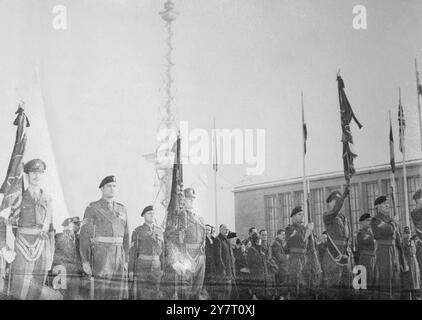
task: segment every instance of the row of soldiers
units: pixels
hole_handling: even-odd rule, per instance
[[[389,204],[388,197],[383,195],[376,198],[374,202],[375,213],[372,217],[369,213],[362,214],[359,220],[361,226],[356,239],[356,251],[352,252],[352,241],[350,223],[342,211],[344,202],[349,193],[349,188],[347,185],[344,192],[335,191],[329,195],[326,201],[329,209],[323,216],[324,225],[326,230],[323,235],[326,240],[315,246],[313,231],[314,223],[305,224],[303,211],[301,207],[294,208],[291,213],[292,224],[286,228],[286,239],[284,251],[288,256],[287,285],[290,297],[294,299],[308,298],[337,299],[353,299],[357,298],[372,299],[420,299],[420,284],[422,256],[422,242],[420,237],[422,233],[422,190],[418,190],[413,196],[416,206],[411,215],[416,232],[412,237],[409,226],[400,229],[398,217],[393,215]],[[353,272],[354,267],[359,265],[364,267],[364,275],[359,271]],[[353,279],[358,274],[362,275],[360,279],[353,287]],[[364,276],[366,286],[361,283]]]
[[[5,241],[1,242],[0,265],[0,293],[16,299],[90,299],[152,299],[165,298],[198,299],[203,288],[205,268],[205,227],[203,219],[193,211],[195,192],[192,188],[185,189],[186,223],[182,237],[173,238],[171,229],[165,242],[165,232],[155,224],[154,211],[152,206],[145,207],[141,214],[145,222],[134,230],[130,239],[126,209],[124,205],[115,201],[116,179],[113,175],[106,177],[100,182],[101,199],[89,204],[85,211],[82,222],[78,217],[68,218],[63,223],[63,232],[56,234],[53,225],[52,199],[41,189],[42,180],[46,167],[46,163],[38,158],[25,163],[24,171],[27,175],[28,188],[23,192],[21,202],[5,212],[1,212],[2,217],[8,217],[8,223],[14,226],[13,232],[15,237],[14,248],[10,248]],[[7,224],[1,217],[1,225]],[[1,239],[5,238],[5,234],[1,231]]]
[[[114,176],[105,177],[100,183],[101,199],[89,204],[81,222],[76,217],[63,221],[64,232],[55,236],[51,200],[41,189],[42,178],[47,165],[41,160],[35,159],[25,164],[24,170],[28,178],[28,188],[23,192],[20,204],[11,208],[8,217],[10,223],[15,226],[14,258],[6,254],[3,240],[0,263],[9,262],[9,271],[0,265],[0,279],[4,281],[2,291],[17,299],[39,299],[45,294],[57,292],[44,284],[60,290],[66,299],[152,299],[169,298],[188,299],[213,298],[220,299],[239,298],[266,299],[276,296],[286,296],[291,299],[316,298],[323,292],[323,298],[332,299],[351,298],[356,290],[352,290],[353,267],[357,264],[365,266],[368,286],[365,292],[368,298],[398,299],[406,288],[408,296],[418,296],[420,278],[416,247],[422,233],[422,190],[417,191],[414,196],[416,207],[411,214],[417,236],[411,237],[409,228],[400,229],[397,217],[392,216],[387,196],[380,196],[374,201],[375,215],[363,214],[360,220],[362,227],[357,236],[357,260],[353,256],[349,221],[342,211],[344,202],[349,193],[349,186],[342,193],[335,191],[327,197],[328,211],[322,215],[327,237],[324,246],[316,246],[313,223],[304,224],[304,212],[300,206],[291,211],[291,224],[284,230],[279,230],[276,241],[269,245],[265,229],[258,232],[253,227],[244,245],[239,242],[233,250],[230,240],[230,230],[221,224],[218,236],[213,238],[211,225],[206,227],[202,218],[193,211],[194,189],[185,188],[186,212],[184,231],[163,230],[154,223],[154,208],[148,205],[142,212],[145,223],[135,229],[130,239],[126,208],[115,200],[116,180]]]

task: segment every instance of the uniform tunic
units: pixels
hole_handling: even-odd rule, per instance
[[[65,273],[67,288],[63,293],[65,299],[79,299],[79,290],[82,285],[81,278],[83,273],[81,260],[79,250],[79,237],[72,231],[66,230],[62,233],[56,234],[55,239],[55,250],[53,264],[53,271],[57,271],[63,277],[62,270],[59,271],[59,265],[65,268]]]
[[[422,207],[419,207],[412,210],[411,215],[412,220],[415,227],[415,229],[419,237],[422,239]]]
[[[145,223],[133,230],[132,234],[128,272],[133,272],[137,282],[136,288],[136,298],[144,300],[147,299],[157,299],[159,291],[161,278],[163,274],[163,246],[164,242],[163,237],[163,232],[161,228],[154,225],[150,226]]]
[[[127,276],[127,271],[124,264],[128,261],[129,247],[129,237],[126,208],[121,204],[113,201],[109,204],[104,198],[92,203],[85,210],[83,225],[80,232],[80,251],[82,262],[88,263],[91,267],[95,281],[95,299],[128,299]]]
[[[20,206],[13,214],[13,218],[17,220],[17,230],[15,244],[16,257],[12,264],[12,281],[11,288],[13,297],[20,299],[40,299],[43,287],[49,270],[52,264],[54,249],[54,234],[51,198],[41,190],[38,199],[34,199],[30,192],[27,189],[22,196],[22,201]]]
[[[407,263],[409,267],[409,271],[402,273],[402,280],[403,290],[420,290],[420,272],[418,262],[416,256],[416,246],[414,240],[403,240],[403,248]]]
[[[375,245],[376,245],[374,236],[371,227],[367,228],[363,228],[358,232],[357,237],[357,249],[359,253],[359,265],[363,265],[366,268],[367,282],[368,287],[371,288],[374,284],[375,259]]]
[[[344,192],[340,199],[338,199],[333,209],[323,214],[323,218],[324,224],[329,238],[328,241],[332,240],[334,244],[343,256],[348,256],[347,262],[343,265],[337,264],[328,248],[324,255],[322,262],[322,268],[324,271],[324,282],[330,290],[329,294],[337,295],[341,292],[336,292],[341,288],[349,288],[351,284],[352,268],[351,250],[349,241],[350,231],[349,223],[347,219],[341,211],[346,195]]]
[[[286,228],[286,239],[289,256],[288,279],[289,284],[290,292],[297,297],[298,295],[302,294],[306,286],[306,277],[304,271],[307,261],[307,248],[309,239],[306,235],[306,227],[302,224],[294,223]]]
[[[249,274],[249,281],[248,281],[251,292],[253,294],[259,299],[265,299],[267,295],[267,283],[266,283],[268,271],[267,266],[265,254],[262,250],[260,246],[253,244],[247,251],[247,262],[250,273]]]
[[[271,251],[273,257],[277,263],[278,267],[278,271],[275,278],[277,290],[277,294],[282,294],[287,286],[288,274],[288,255],[285,247],[280,239],[276,238],[271,247]]]
[[[371,222],[371,227],[376,241],[377,241],[375,269],[375,284],[381,298],[391,299],[396,298],[400,290],[400,269],[399,254],[396,240],[400,237],[399,233],[398,224],[389,217],[381,213],[377,213]]]
[[[176,261],[190,268],[185,273],[177,278],[173,275],[173,284],[175,280],[179,290],[179,298],[186,299],[198,299],[204,283],[205,267],[205,225],[202,217],[187,210],[186,221],[186,226],[182,241],[180,244],[180,235],[173,230],[169,230],[166,245],[167,255],[166,259],[169,266],[172,266]],[[173,272],[170,268],[169,273]],[[170,282],[171,278],[166,280]],[[170,283],[167,284],[171,287]]]

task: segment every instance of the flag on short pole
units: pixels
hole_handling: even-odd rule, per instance
[[[416,73],[417,87],[417,91],[418,97],[421,96],[422,98],[422,86],[419,75],[421,74],[419,72],[416,65]],[[415,61],[415,66],[416,64],[416,59]]]
[[[400,94],[399,101],[398,112],[399,132],[399,148],[400,152],[404,153],[405,151],[405,137],[404,139],[405,132],[405,128],[406,126],[404,117],[404,113],[403,108],[401,102],[401,96]]]
[[[28,119],[24,111],[24,103],[21,102],[16,112],[17,116],[13,124],[17,127],[15,141],[8,168],[5,179],[0,189],[0,193],[4,194],[0,207],[0,212],[6,209],[10,208],[13,212],[18,213],[17,209],[20,205],[22,198],[24,184],[23,177],[23,157],[25,152],[27,141],[26,128],[30,126]],[[11,275],[10,273],[11,269],[10,265],[15,256],[14,249],[14,236],[12,231],[12,227],[8,220],[9,216],[2,216],[0,219],[0,249],[3,253],[0,262],[0,278],[5,279],[6,273],[6,262],[9,263],[8,281],[7,288],[7,294],[10,291]],[[3,292],[4,281],[2,281],[0,287]]]
[[[304,153],[306,156],[307,148],[306,150],[307,134],[307,126],[305,120],[304,112],[303,95],[303,91],[301,96],[302,108],[302,121],[303,139],[304,149]]]
[[[0,189],[0,193],[4,194],[4,197],[0,206],[0,211],[10,207],[18,207],[21,199],[23,188],[23,157],[26,147],[27,141],[26,128],[30,126],[28,119],[23,109],[23,101],[19,106],[16,112],[17,116],[13,124],[17,127],[15,142],[5,179]]]
[[[184,200],[183,185],[183,168],[181,160],[181,139],[179,135],[172,149],[175,154],[174,165],[173,163],[172,181],[170,199],[168,207],[166,220],[168,225],[165,227],[172,229],[176,227],[182,206]]]
[[[344,90],[345,87],[343,79],[338,75],[337,75],[339,102],[341,114],[342,139],[343,145],[343,156],[344,172],[346,181],[350,181],[351,177],[355,172],[353,161],[357,156],[356,152],[354,150],[353,138],[351,133],[350,124],[352,119],[354,120],[360,129],[362,126],[355,116],[351,106],[348,100]]]
[[[393,132],[391,118],[390,116],[390,131],[389,136],[390,162],[392,172],[395,173],[395,168],[396,170],[395,164],[395,160],[394,143]]]

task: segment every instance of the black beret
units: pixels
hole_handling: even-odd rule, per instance
[[[371,217],[369,213],[365,213],[361,215],[359,219],[360,222],[364,221],[368,219],[371,219]]]
[[[45,162],[39,159],[35,159],[31,160],[24,165],[24,172],[28,174],[28,173],[33,172],[43,172],[46,170],[46,166]]]
[[[387,197],[383,195],[378,197],[377,197],[374,202],[374,206],[376,206],[385,202],[386,200],[387,202]]]
[[[151,211],[155,210],[153,208],[153,206],[149,205],[150,206],[146,206],[143,210],[141,214],[141,216],[144,216],[144,214],[150,211]]]
[[[69,225],[69,223],[73,222],[73,218],[71,217],[67,218],[62,222],[62,227],[65,227]]]
[[[116,182],[116,180],[115,176],[108,176],[104,178],[101,182],[99,186],[99,188],[101,188],[107,184],[112,182]]]
[[[300,206],[298,206],[294,208],[291,213],[290,217],[292,217],[298,213],[303,211],[302,207]]]
[[[417,201],[415,200],[422,198],[422,190],[420,189],[416,191],[413,196],[413,200]]]
[[[192,188],[188,188],[184,189],[184,196],[187,198],[196,198],[195,194],[195,190]]]
[[[327,197],[326,202],[328,203],[330,202],[336,197],[340,198],[341,197],[341,193],[338,191],[334,191]]]
[[[69,225],[69,223],[80,224],[80,220],[79,217],[75,216],[76,217],[70,217],[65,219],[62,224],[62,227],[65,227]]]

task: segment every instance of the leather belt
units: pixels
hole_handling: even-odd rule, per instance
[[[158,255],[149,255],[139,254],[138,257],[139,258],[143,260],[152,261],[156,261],[160,259],[160,256]]]
[[[333,238],[333,243],[337,245],[343,245],[341,246],[346,245],[347,245],[347,241],[345,240],[334,240]]]
[[[18,232],[22,234],[31,235],[39,235],[41,231],[41,229],[37,227],[32,228],[26,227],[18,227]]]
[[[290,248],[290,253],[301,254],[306,254],[307,250],[306,249],[296,248]]]
[[[187,243],[185,244],[187,249],[200,249],[202,245],[203,244],[196,244],[198,243],[193,244],[189,243]]]
[[[395,245],[395,240],[377,240],[376,243],[380,245]]]
[[[101,236],[90,239],[93,242],[99,243],[112,244],[119,245],[123,244],[123,237],[108,237]]]
[[[360,250],[359,253],[360,255],[364,255],[375,256],[375,252],[374,251],[366,250]]]

